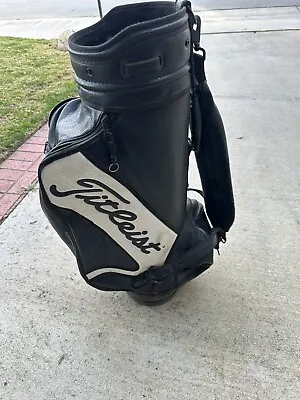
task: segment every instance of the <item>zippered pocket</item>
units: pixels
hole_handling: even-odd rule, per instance
[[[40,165],[40,169],[57,159],[62,155],[65,156],[72,153],[76,152],[79,148],[83,147],[87,144],[92,144],[94,140],[96,140],[98,136],[102,134],[103,130],[101,124],[103,114],[102,114],[94,128],[88,132],[79,136],[60,142],[49,151],[45,156],[43,160]]]
[[[119,170],[120,166],[118,161],[117,152],[116,139],[113,130],[111,126],[111,118],[110,114],[102,113],[93,129],[86,133],[64,141],[60,142],[47,153],[40,166],[41,168],[59,158],[61,155],[66,156],[75,152],[80,148],[82,151],[86,145],[91,146],[99,137],[101,134],[104,142],[105,142],[107,151],[109,157],[109,161],[107,168],[110,173],[115,173]]]

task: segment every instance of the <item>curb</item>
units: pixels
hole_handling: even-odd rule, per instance
[[[33,135],[2,163],[0,165],[0,225],[23,199],[31,189],[31,185],[35,184],[37,180],[38,167],[44,156],[44,148],[48,135],[48,127],[46,123]]]

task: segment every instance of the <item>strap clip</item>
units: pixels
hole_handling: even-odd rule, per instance
[[[192,32],[192,39],[195,51],[200,51],[201,49],[200,43],[201,31],[201,20],[200,16],[196,15],[196,17],[194,14],[195,23],[194,21]]]
[[[189,1],[185,1],[182,3],[182,7],[185,7],[188,15],[189,17],[189,24],[191,31],[192,40],[193,46],[195,51],[199,51],[202,50],[200,45],[201,29],[201,19],[199,15],[194,15],[194,14],[191,7],[191,3]]]

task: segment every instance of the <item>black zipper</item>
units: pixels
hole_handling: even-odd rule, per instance
[[[116,148],[116,144],[114,136],[112,132],[110,115],[102,113],[100,116],[94,128],[84,134],[77,137],[66,140],[58,144],[49,151],[46,155],[41,163],[41,167],[46,165],[58,158],[63,154],[66,156],[70,153],[74,153],[77,149],[82,148],[85,144],[89,143],[89,145],[93,144],[102,133],[103,138],[108,147],[109,156],[110,162],[108,169],[111,173],[116,173],[120,167],[118,161]]]
[[[105,114],[102,119],[101,123],[103,132],[103,137],[108,147],[110,162],[109,170],[111,173],[115,173],[118,171],[120,167],[118,162],[116,144],[114,136],[112,132],[110,115],[109,114]]]

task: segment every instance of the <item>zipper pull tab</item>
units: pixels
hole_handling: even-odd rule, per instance
[[[49,142],[47,140],[44,145],[44,149],[43,154],[46,154],[48,151]]]
[[[119,169],[120,168],[117,157],[116,145],[115,140],[113,134],[110,129],[109,119],[109,115],[107,114],[106,113],[102,119],[101,123],[103,131],[103,135],[104,139],[108,146],[109,153],[110,159],[109,171],[112,173],[116,173]]]

